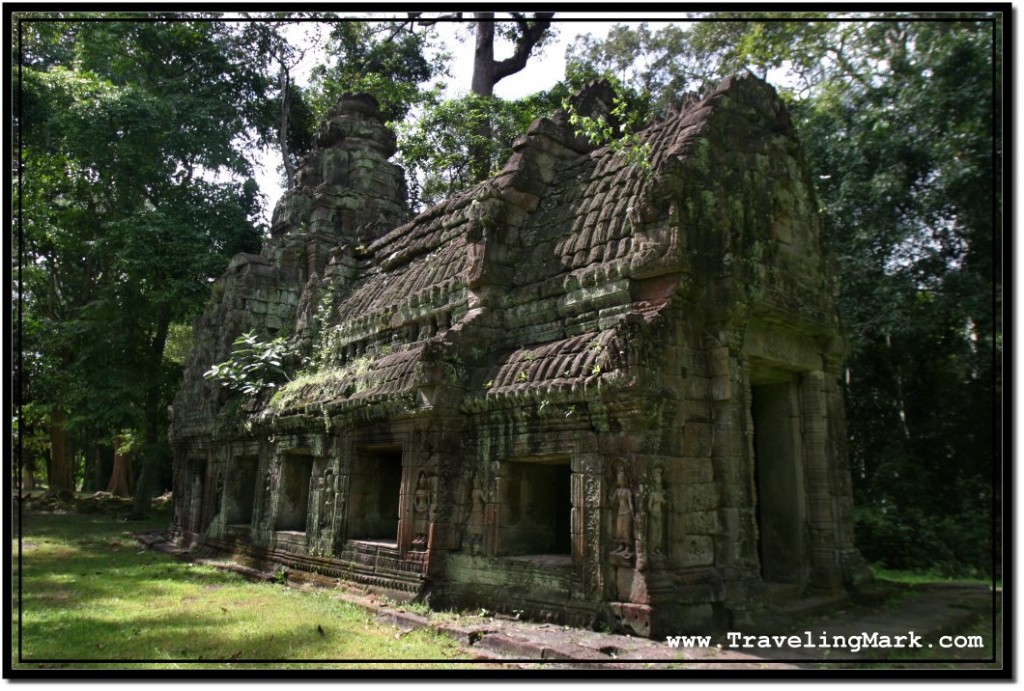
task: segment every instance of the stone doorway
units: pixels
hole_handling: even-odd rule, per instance
[[[232,461],[232,468],[228,476],[224,510],[227,525],[251,525],[253,517],[254,501],[257,489],[257,476],[258,458],[254,456],[237,456]]]
[[[308,454],[288,453],[283,456],[281,463],[281,481],[278,498],[275,530],[305,532],[308,513],[309,490],[313,467],[313,456]]]
[[[762,578],[767,582],[801,584],[805,582],[807,569],[805,528],[806,524],[806,496],[801,448],[800,414],[797,381],[794,375],[777,371],[761,375],[759,383],[751,386],[751,410],[753,425],[753,443],[760,564]]]
[[[348,539],[378,541],[396,544],[398,539],[399,512],[402,483],[402,447],[358,448],[352,464],[349,486]]]

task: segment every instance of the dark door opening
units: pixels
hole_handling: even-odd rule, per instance
[[[379,540],[397,544],[402,472],[402,451],[400,447],[366,448],[358,450],[353,462],[349,486],[348,539]]]
[[[784,583],[800,583],[804,580],[805,560],[804,526],[805,520],[805,493],[801,454],[799,409],[795,381],[751,386],[754,433],[754,463],[757,498],[757,517],[759,532],[759,554],[764,581]]]
[[[307,520],[310,482],[313,465],[313,455],[292,453],[283,456],[281,466],[281,482],[279,492],[275,525],[275,530],[305,532]]]
[[[227,490],[225,500],[225,516],[227,524],[244,525],[251,525],[253,517],[254,499],[256,492],[258,458],[254,456],[237,456],[232,461],[231,470],[227,480]]]

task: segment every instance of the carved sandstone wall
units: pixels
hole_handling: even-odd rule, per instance
[[[177,533],[252,559],[279,562],[447,605],[515,609],[536,617],[590,625],[604,622],[643,635],[738,623],[782,599],[815,590],[840,596],[865,573],[852,541],[852,507],[838,376],[843,351],[830,264],[823,254],[813,192],[786,109],[770,87],[750,76],[726,81],[705,100],[652,125],[641,134],[651,148],[651,175],[605,149],[591,149],[558,117],[534,122],[499,175],[412,218],[406,214],[401,171],[388,161],[395,145],[370,99],[344,99],[325,125],[298,181],[277,206],[272,240],[261,255],[235,258],[198,325],[197,347],[174,413]],[[249,328],[267,336],[290,335],[292,382],[249,400],[234,399],[201,378],[202,372],[229,355],[231,340]]]

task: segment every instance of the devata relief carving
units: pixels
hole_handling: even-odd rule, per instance
[[[656,466],[652,472],[652,485],[648,496],[647,509],[648,537],[648,554],[650,558],[654,558],[663,556],[664,540],[664,524],[666,500],[663,485],[663,470],[662,466]]]
[[[428,530],[432,501],[429,481],[425,473],[421,471],[418,476],[417,488],[414,494],[414,518],[413,522],[414,528],[414,534],[412,545],[414,549],[425,549],[427,544]]]
[[[232,259],[195,326],[195,344],[173,412],[175,539],[315,573],[407,599],[429,594],[431,607],[486,607],[575,625],[600,625],[647,636],[712,628],[739,616],[755,619],[766,603],[812,591],[842,599],[866,574],[854,543],[841,388],[843,341],[815,195],[789,115],[774,89],[750,75],[725,81],[703,100],[672,111],[636,134],[649,148],[650,172],[577,136],[564,112],[535,121],[514,145],[514,153],[498,175],[415,215],[407,203],[404,172],[390,160],[396,145],[373,98],[347,95],[328,114],[292,188],[276,204],[269,238],[260,254],[241,254]],[[223,388],[202,375],[230,357],[234,340],[249,331],[262,341],[284,338],[286,379],[249,397]],[[577,97],[582,110],[599,117],[609,87],[595,82]]]
[[[474,476],[470,500],[471,507],[466,526],[466,535],[470,552],[474,555],[479,554],[482,548],[484,531],[486,496],[479,476]]]
[[[633,556],[632,545],[634,544],[633,521],[634,508],[632,491],[628,488],[625,472],[619,469],[616,476],[616,488],[611,492],[610,501],[613,513],[613,539],[616,547],[610,554],[627,560]]]

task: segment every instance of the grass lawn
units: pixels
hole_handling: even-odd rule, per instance
[[[915,571],[890,569],[877,565],[871,565],[871,571],[876,579],[908,585],[932,585],[937,584],[958,585],[982,585],[993,587],[997,590],[1002,590],[1002,579],[996,579],[978,576],[970,577],[951,577],[928,571]]]
[[[79,669],[438,669],[468,669],[476,664],[443,661],[470,658],[454,641],[428,631],[407,632],[374,621],[372,613],[342,600],[329,590],[302,591],[276,584],[250,582],[237,575],[181,561],[162,553],[142,550],[130,533],[164,528],[167,516],[158,516],[154,522],[123,522],[109,516],[25,512],[20,543],[16,534],[13,546],[13,610],[12,665],[15,670],[42,668]]]

